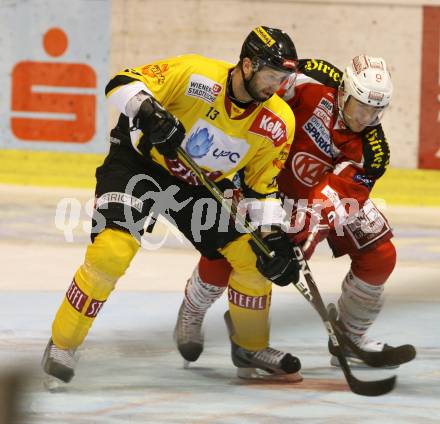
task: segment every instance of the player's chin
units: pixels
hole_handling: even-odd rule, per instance
[[[355,125],[354,129],[352,129],[353,131],[358,133],[366,129],[367,127],[366,125],[362,124],[359,124]]]
[[[367,127],[364,123],[360,123],[354,120],[349,120],[347,123],[347,124],[351,131],[352,131],[357,133],[362,131]]]
[[[260,102],[262,102],[266,101],[272,97],[274,93],[273,92],[267,93],[269,92],[261,92],[258,97]]]

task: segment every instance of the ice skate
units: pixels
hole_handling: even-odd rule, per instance
[[[396,348],[380,341],[372,340],[365,336],[359,337],[354,337],[351,335],[346,333],[347,336],[362,350],[366,352],[377,352],[392,351],[396,349]],[[370,367],[361,359],[349,348],[345,346],[343,353],[346,358],[349,365],[355,368],[365,368]],[[337,358],[333,353],[333,347],[329,341],[329,350],[332,355],[330,362],[331,365],[338,367],[340,366],[339,362]],[[389,364],[379,367],[382,368],[387,368],[391,369],[400,367],[396,364]]]
[[[257,351],[250,351],[240,347],[231,340],[231,353],[232,361],[237,368],[237,375],[239,378],[255,380],[256,379],[277,381],[296,382],[302,381],[302,377],[300,373],[301,365],[300,360],[296,357],[290,354],[270,347]],[[226,312],[224,317],[230,336],[233,332],[232,323],[230,317],[229,312]]]
[[[193,362],[197,360],[202,353],[204,340],[202,330],[202,322],[205,314],[199,314],[187,308],[185,300],[181,304],[178,314],[178,317],[174,331],[174,339],[178,349],[185,361],[184,366],[187,367],[189,362]]]
[[[76,362],[74,355],[75,351],[74,349],[68,350],[58,348],[53,342],[50,338],[42,359],[42,365],[43,369],[48,376],[44,382],[45,387],[49,390],[55,390],[61,387],[66,383],[70,382],[74,375],[74,369]]]
[[[328,304],[328,310],[331,318],[336,321],[337,328],[356,346],[361,350],[365,352],[373,352],[377,353],[396,350],[397,349],[385,343],[368,338],[365,334],[361,336],[349,332],[340,320],[337,320],[337,310],[334,304]],[[344,346],[342,354],[343,353],[350,366],[357,368],[365,368],[370,366],[363,361],[356,352],[355,352],[348,346]],[[332,344],[329,339],[329,345],[328,343],[329,350],[332,355],[330,362],[332,366],[340,367],[339,361],[335,355],[334,349]],[[386,363],[388,364],[380,366],[380,368],[396,368],[400,365],[391,363]]]
[[[218,286],[203,282],[199,276],[198,265],[194,270],[192,276],[188,281],[185,290],[185,297],[180,307],[176,324],[174,331],[174,339],[178,349],[185,361],[183,366],[187,368],[190,362],[197,361],[203,350],[204,338],[202,330],[202,322],[209,308],[222,294],[227,286]]]

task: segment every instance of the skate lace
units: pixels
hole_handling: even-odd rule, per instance
[[[256,352],[253,356],[253,358],[273,366],[279,366],[283,357],[285,356],[285,353],[276,349],[268,347],[269,348],[266,348]]]
[[[74,355],[75,350],[70,350],[62,349],[58,348],[55,344],[52,344],[50,350],[50,357],[57,362],[62,364],[66,366],[66,367],[73,368],[75,364]]]
[[[203,341],[201,330],[202,322],[204,317],[203,314],[197,314],[194,312],[185,308],[182,313],[181,324],[179,327],[179,338],[182,339],[197,343],[199,343]]]

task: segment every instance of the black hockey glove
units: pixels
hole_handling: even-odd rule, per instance
[[[293,244],[286,233],[279,229],[263,238],[264,242],[270,250],[275,252],[274,258],[268,258],[258,247],[252,239],[249,242],[254,252],[257,256],[257,260],[256,264],[257,268],[267,279],[280,286],[285,286],[291,283],[297,283],[299,280],[299,270],[300,268],[293,251]]]
[[[176,159],[177,155],[177,149],[182,142],[185,136],[185,129],[179,120],[160,105],[153,97],[150,96],[143,101],[137,114],[133,121],[134,127],[141,129],[150,144],[155,147],[161,154],[170,159]]]

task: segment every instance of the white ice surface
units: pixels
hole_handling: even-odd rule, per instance
[[[393,393],[375,398],[361,397],[350,392],[340,371],[329,366],[326,334],[318,315],[293,288],[275,288],[272,303],[272,345],[298,355],[302,361],[304,381],[299,384],[247,384],[237,379],[229,355],[229,343],[222,317],[227,306],[225,296],[210,309],[205,324],[205,350],[200,359],[186,371],[172,340],[172,333],[185,281],[197,260],[197,254],[187,249],[163,248],[154,252],[142,250],[102,310],[83,346],[75,377],[63,392],[49,393],[42,387],[43,374],[39,367],[41,356],[50,334],[51,321],[75,270],[82,260],[86,238],[82,233],[72,244],[65,243],[53,220],[54,209],[60,193],[28,193],[7,188],[0,193],[0,374],[16,366],[30,373],[21,401],[26,423],[214,423],[219,424],[240,423],[366,423],[440,423],[440,240],[439,211],[388,210],[396,230],[395,242],[399,253],[398,265],[386,287],[387,302],[370,334],[393,344],[413,343],[418,351],[417,359],[395,370],[354,370],[359,379],[377,379],[396,374],[399,380]],[[332,260],[327,248],[321,246],[311,264],[326,302],[337,300],[340,283],[348,267],[347,259]],[[32,208],[22,200],[32,200]]]

